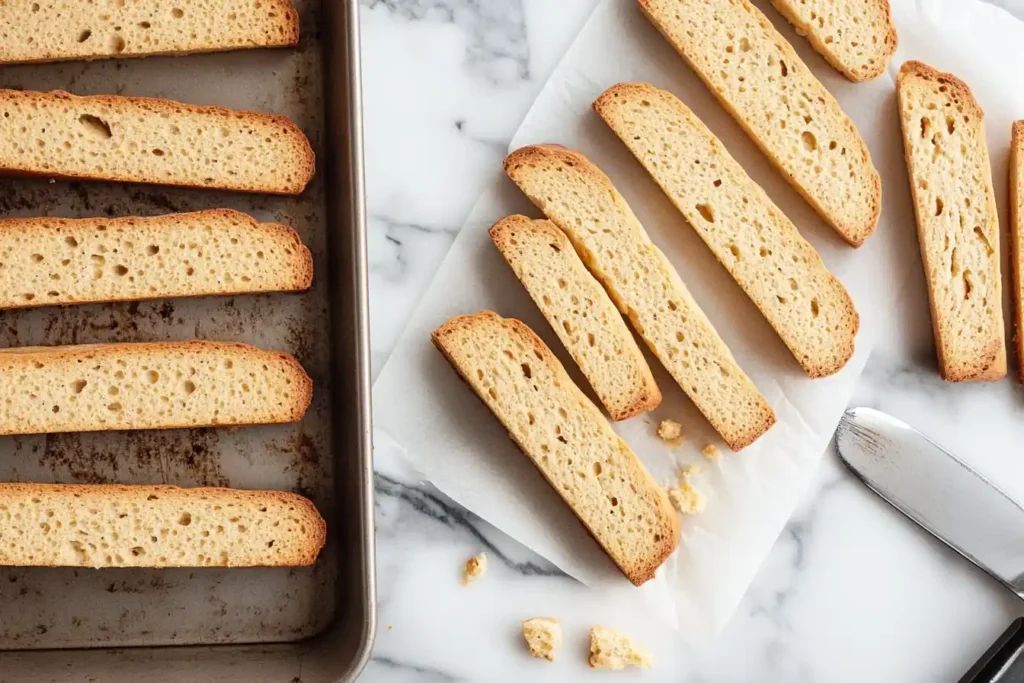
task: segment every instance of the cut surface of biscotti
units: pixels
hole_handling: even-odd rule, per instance
[[[566,236],[550,222],[514,215],[501,220],[492,227],[490,233],[494,242],[521,281],[583,373],[613,420],[622,420],[654,409],[660,404],[661,395],[646,360],[620,314],[602,287],[586,268]]]
[[[951,74],[941,73],[923,63],[911,61],[901,67],[897,81],[900,116],[923,264],[927,283],[940,372],[947,381],[994,380],[1006,375],[1006,357],[1002,306],[998,218],[981,109],[967,86]]]
[[[1,483],[0,488],[0,525],[5,543],[0,544],[0,566],[143,567],[190,567],[301,566],[313,564],[325,542],[326,526],[310,500],[288,492],[140,485],[76,485]]]
[[[485,311],[476,314],[452,318],[432,334],[433,343],[499,420],[519,447],[569,506],[628,579],[638,586],[651,578],[678,544],[679,520],[664,491],[597,408],[573,382],[551,350],[522,322]]]
[[[881,183],[863,138],[835,100],[766,17],[747,0],[637,0],[642,10],[791,184],[848,243],[857,247],[874,232],[881,211]]]
[[[812,47],[837,70],[852,81],[859,82],[873,79],[882,74],[897,46],[897,35],[892,21],[889,0],[772,0],[772,4],[796,29],[799,34],[806,36]]]
[[[257,222],[250,216],[231,210],[211,210],[153,217],[63,219],[59,217],[0,219],[0,309],[91,302],[143,300],[157,298],[304,290],[310,286],[312,277],[312,257],[293,230],[283,225]]]
[[[1015,337],[1019,380],[1024,382],[1024,269],[1024,226],[1020,225],[1024,217],[1024,162],[1024,121],[1015,121],[1012,125],[1012,136],[1010,154],[1009,183],[1010,187],[1011,237],[1011,258]]]
[[[16,434],[145,429],[278,423],[299,421],[307,409],[312,397],[312,382],[291,355],[231,342],[185,341],[175,342],[12,348],[0,350],[0,434]]]
[[[859,319],[851,299],[841,282],[827,270],[816,250],[801,236],[794,225],[737,163],[710,130],[676,96],[648,84],[623,84],[615,85],[595,100],[594,109],[633,153],[783,339],[808,376],[821,377],[838,372],[852,355]]]
[[[172,3],[150,0],[93,3],[80,0],[7,0],[0,3],[0,63],[22,63],[221,51],[245,48],[291,46],[297,45],[299,35],[298,14],[289,0],[178,0]]]
[[[731,448],[737,451],[755,441],[776,422],[770,406],[740,367],[665,255],[652,243],[636,216],[605,174],[583,155],[554,144],[523,147],[508,156],[504,164],[507,174],[534,203],[565,232],[586,265],[603,284],[616,304],[684,391]]]
[[[46,92],[0,90],[0,171],[45,176],[122,181],[281,194],[299,194],[314,174],[314,154],[305,136],[287,117],[186,104],[162,99],[115,96],[77,96],[61,91]]]

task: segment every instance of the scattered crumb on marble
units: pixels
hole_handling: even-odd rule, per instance
[[[562,630],[558,620],[550,617],[534,617],[523,622],[522,626],[523,634],[531,656],[545,659],[550,662],[555,659],[555,650],[561,646],[562,640]]]
[[[614,630],[601,626],[594,626],[590,632],[590,652],[589,663],[591,667],[615,670],[621,670],[630,665],[648,669],[653,663],[653,657],[649,650],[635,643],[628,637]]]
[[[468,585],[473,581],[483,576],[487,570],[487,554],[482,552],[466,561],[463,572],[462,585]]]
[[[721,457],[721,453],[717,447],[713,444],[708,444],[702,449],[701,453],[710,460],[717,460]]]
[[[679,512],[685,515],[697,515],[703,512],[707,503],[706,497],[700,492],[694,489],[689,478],[700,473],[700,468],[696,465],[690,465],[678,471],[678,485],[674,487],[669,487],[667,491],[671,503]]]
[[[673,446],[677,446],[682,440],[683,436],[682,425],[674,420],[666,419],[660,422],[657,428],[657,435],[665,442]]]
[[[393,626],[391,625],[387,625],[387,630],[390,631],[392,630]]]

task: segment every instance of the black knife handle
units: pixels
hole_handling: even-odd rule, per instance
[[[1017,618],[961,679],[959,683],[1024,683],[1024,618]]]

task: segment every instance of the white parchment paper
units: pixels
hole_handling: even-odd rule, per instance
[[[957,50],[956,40],[965,24],[981,31],[1015,22],[1006,14],[967,0],[892,0],[902,47],[888,74],[868,83],[852,84],[830,68],[767,3],[758,3],[859,127],[883,180],[883,212],[877,231],[860,249],[848,248],[779,175],[681,59],[640,14],[633,0],[608,0],[596,10],[531,109],[509,149],[540,142],[556,142],[582,151],[607,173],[675,267],[734,354],[776,411],[777,425],[743,453],[730,454],[668,374],[649,356],[665,401],[655,412],[614,425],[659,480],[670,481],[677,464],[699,463],[703,469],[695,484],[710,498],[704,515],[684,518],[681,546],[650,583],[637,590],[622,577],[563,503],[506,436],[503,429],[430,344],[429,334],[451,316],[486,309],[523,320],[544,338],[585,390],[589,388],[528,296],[492,244],[486,231],[495,220],[514,212],[541,215],[497,169],[374,387],[377,447],[398,447],[437,488],[586,584],[604,591],[632,591],[638,600],[654,607],[692,643],[706,642],[723,627],[785,523],[829,441],[878,336],[892,332],[904,306],[922,307],[926,302],[903,302],[899,293],[910,269],[920,267],[895,97],[894,74],[901,61],[917,56],[969,79],[984,76],[988,53]],[[606,88],[620,81],[646,81],[676,93],[705,122],[815,247],[852,295],[862,320],[854,356],[841,372],[827,379],[807,380],[780,339],[636,161],[591,110],[591,102]],[[682,422],[686,435],[683,445],[673,449],[655,437],[655,426],[666,416]],[[1016,81],[1003,83],[1002,94],[1023,99],[1019,55],[1013,67]],[[724,456],[707,462],[698,451],[707,443],[718,443]],[[1016,25],[1016,45],[1024,45]],[[976,60],[967,68],[959,59]]]

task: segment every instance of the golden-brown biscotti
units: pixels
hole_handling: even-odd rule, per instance
[[[779,334],[806,373],[814,379],[838,372],[853,354],[859,318],[849,294],[838,279],[827,270],[816,250],[803,238],[792,223],[732,157],[710,130],[675,95],[647,84],[622,83],[607,90],[594,102],[594,109],[633,153]]]
[[[789,182],[850,245],[858,246],[875,231],[881,209],[881,182],[866,145],[855,126],[836,101],[764,15],[747,0],[637,0],[643,12],[662,33]]]
[[[0,434],[16,434],[222,426],[294,422],[302,418],[312,399],[312,382],[295,359],[286,353],[261,350],[249,345],[231,342],[182,341],[166,342],[11,348],[0,350]]]
[[[311,501],[288,492],[142,485],[74,485],[17,483],[0,483],[0,520],[4,541],[0,546],[0,566],[139,567],[194,567],[301,566],[313,564],[325,542],[326,525]]]
[[[1007,366],[1003,324],[998,219],[983,121],[983,113],[966,84],[950,74],[941,73],[921,62],[909,61],[901,67],[897,83],[901,125],[913,199],[941,375],[948,381],[994,380],[1005,376]]]
[[[546,215],[565,232],[583,261],[606,288],[614,302],[704,416],[733,450],[742,449],[761,436],[775,423],[774,412],[738,364],[667,258],[653,243],[623,197],[616,190],[607,176],[582,154],[556,145],[536,145],[518,149],[505,159],[505,172]]]
[[[549,221],[535,220],[514,214],[499,221],[489,230],[493,241],[544,315],[585,376],[613,420],[623,420],[654,409],[660,404],[661,395],[646,360],[620,314],[602,287],[586,268],[565,235]]]
[[[889,0],[771,0],[774,6],[795,28],[798,33],[806,37],[814,49],[826,59],[835,69],[854,82],[871,80],[884,73],[890,58],[897,48],[897,35],[892,20]]]
[[[44,92],[0,90],[0,171],[17,174],[146,183],[279,194],[300,194],[314,174],[314,155],[306,136],[286,117],[267,114],[193,105],[161,99],[110,95],[77,96],[61,91]]]
[[[256,222],[252,217],[232,210],[210,210],[150,217],[64,219],[48,217],[0,219],[0,309],[93,302],[126,301],[176,297],[304,290],[310,286],[314,269],[311,255],[294,231],[283,225]]]
[[[677,547],[680,522],[664,491],[597,408],[573,382],[557,358],[536,334],[519,320],[505,319],[487,310],[477,314],[452,318],[432,334],[432,341],[459,374],[501,422],[513,440],[569,506],[628,579],[638,586],[654,577],[656,570]]]
[[[299,32],[298,14],[290,0],[177,0],[170,2],[155,0],[106,1],[68,0],[6,0],[0,3],[0,64],[32,63],[82,59],[120,58],[153,55],[202,53],[248,48],[294,46],[298,44]]]

